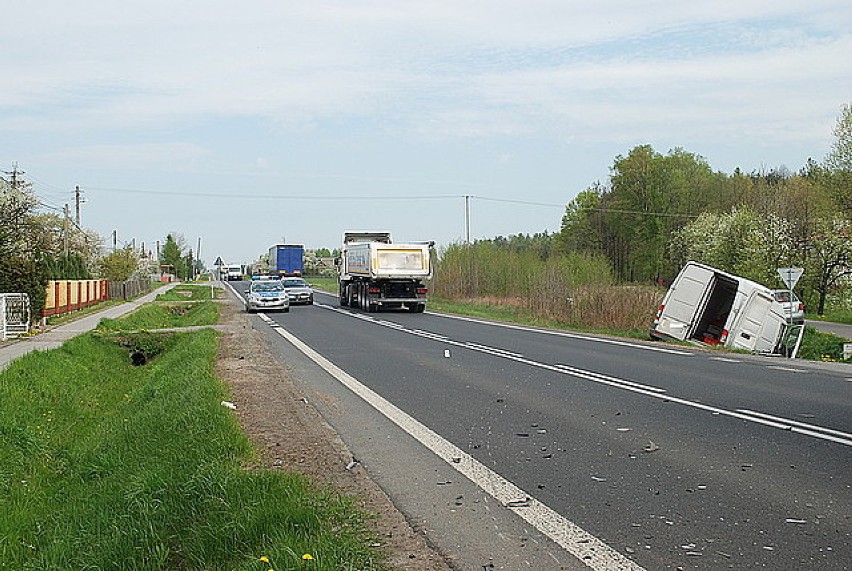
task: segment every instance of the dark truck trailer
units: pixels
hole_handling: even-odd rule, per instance
[[[278,244],[271,247],[269,251],[269,271],[270,275],[278,277],[293,276],[301,276],[304,270],[304,246],[299,244]]]

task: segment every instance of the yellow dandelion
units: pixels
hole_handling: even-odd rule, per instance
[[[303,561],[304,560],[313,560],[314,558],[311,554],[307,553],[302,556]]]
[[[270,561],[270,559],[266,556],[262,556],[258,559],[262,562],[267,563],[271,562]]]

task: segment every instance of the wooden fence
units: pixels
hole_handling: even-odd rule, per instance
[[[117,299],[126,300],[134,298],[151,291],[152,285],[151,280],[132,280],[121,282],[109,282],[109,287],[108,291],[109,299]]]

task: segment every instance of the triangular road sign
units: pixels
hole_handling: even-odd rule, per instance
[[[216,266],[222,266],[225,264],[220,256],[216,258],[216,260],[213,265]]]
[[[795,286],[803,274],[804,270],[803,268],[778,268],[777,271],[782,280],[791,291]]]

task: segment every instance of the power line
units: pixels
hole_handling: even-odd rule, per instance
[[[101,191],[170,196],[183,196],[201,198],[229,198],[252,199],[289,200],[314,200],[318,201],[337,200],[362,200],[366,199],[385,200],[433,200],[456,199],[461,198],[461,195],[417,195],[413,196],[351,195],[285,195],[251,194],[219,193],[175,191],[165,191],[146,189],[136,189],[109,187],[100,187],[86,186],[89,191]]]

